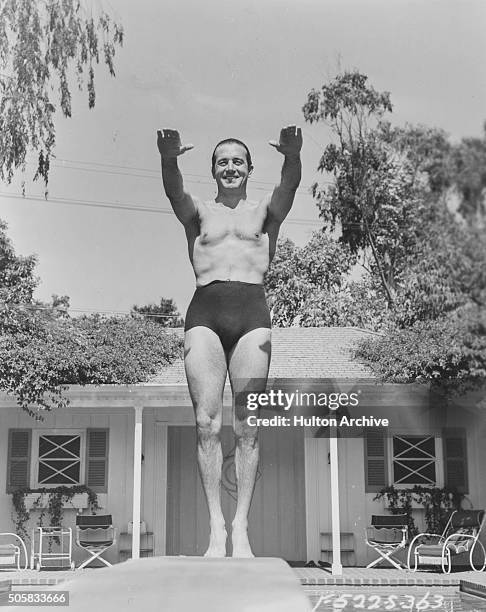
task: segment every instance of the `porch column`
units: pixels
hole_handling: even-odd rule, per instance
[[[338,464],[337,432],[335,427],[331,427],[329,440],[330,446],[330,460],[331,482],[331,511],[332,533],[332,568],[331,566],[332,575],[342,576],[341,550],[340,531],[339,500],[339,487]]]
[[[132,559],[138,559],[140,556],[140,529],[141,507],[141,480],[142,446],[142,431],[143,405],[137,403],[134,407],[135,413],[134,440],[134,450],[133,455],[134,459],[133,470],[133,503],[132,520],[133,524],[132,539]]]

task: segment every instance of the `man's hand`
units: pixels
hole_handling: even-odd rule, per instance
[[[281,129],[279,142],[275,141],[269,141],[269,144],[282,154],[286,156],[298,156],[302,147],[302,135],[301,128],[295,125],[291,125]]]
[[[161,157],[165,159],[171,158],[175,158],[189,150],[193,149],[195,145],[189,144],[182,146],[180,136],[178,130],[164,129],[157,131],[157,144]]]

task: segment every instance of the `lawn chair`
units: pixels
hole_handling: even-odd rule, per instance
[[[479,538],[482,529],[485,522],[485,510],[455,510],[449,514],[442,534],[435,534],[423,533],[419,534],[412,540],[408,554],[408,568],[416,571],[419,565],[440,565],[444,573],[450,573],[452,565],[452,557],[464,553],[469,553],[469,563],[472,571],[482,571],[486,566],[486,551]],[[476,567],[472,558],[477,545],[482,551],[483,561],[481,567]],[[429,543],[422,543],[420,539],[427,539]],[[414,564],[411,568],[412,556]]]
[[[17,534],[4,532],[6,533],[0,533],[0,567],[5,566],[9,567],[13,565],[19,570],[26,570],[28,566],[28,559],[26,546],[23,540]],[[24,567],[21,567],[20,562],[22,551],[24,555]],[[7,540],[14,540],[10,542]]]
[[[383,560],[387,561],[397,569],[404,569],[405,566],[399,561],[393,559],[393,555],[406,546],[408,537],[408,518],[405,513],[400,515],[373,515],[371,518],[371,526],[366,528],[366,544],[375,550],[379,555],[379,557],[367,565],[367,569],[373,567]]]
[[[102,557],[101,555],[116,542],[116,530],[112,523],[112,515],[78,515],[76,518],[76,544],[88,552],[91,556],[81,564],[78,569],[82,569],[92,563],[95,559],[99,559],[107,566],[111,567],[112,564]]]

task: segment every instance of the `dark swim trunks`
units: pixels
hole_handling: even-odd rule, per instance
[[[271,328],[270,313],[266,302],[264,290],[262,285],[236,281],[214,281],[205,286],[197,287],[187,312],[185,323],[185,331],[197,326],[204,326],[214,331],[219,337],[225,351],[229,351],[243,335],[257,328]]]

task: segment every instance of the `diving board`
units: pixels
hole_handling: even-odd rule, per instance
[[[74,574],[72,578],[56,588],[70,592],[69,612],[82,612],[101,609],[105,612],[248,612],[309,612],[312,608],[296,575],[284,560],[273,558],[252,558],[153,557],[126,561],[109,568],[86,570]]]

